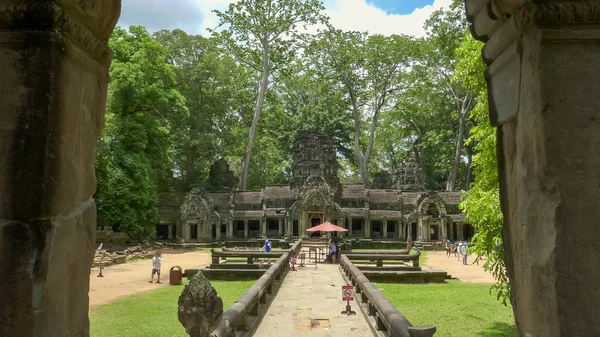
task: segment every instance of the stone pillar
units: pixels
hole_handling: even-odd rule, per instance
[[[222,227],[220,223],[217,223],[213,225],[216,226],[216,239],[219,240],[220,240],[221,236],[221,227]]]
[[[266,234],[266,218],[264,217],[263,216],[260,220],[259,236],[264,237]]]
[[[230,219],[228,222],[227,233],[227,237],[228,239],[232,239],[234,236],[234,230],[233,219]]]
[[[244,221],[244,239],[248,239],[249,229],[248,221],[246,218]]]
[[[338,225],[343,228],[347,229],[346,222],[346,218],[344,217],[340,218],[339,217],[338,223],[339,221]],[[343,232],[339,233],[340,237],[346,237],[346,234],[349,232]]]
[[[167,225],[168,227],[168,232],[167,239],[172,239],[172,231],[173,225]]]
[[[283,235],[283,224],[282,222],[283,218],[278,218],[278,235],[280,239]]]
[[[387,220],[383,220],[382,233],[383,238],[387,238],[388,236],[388,222]]]
[[[96,188],[94,165],[96,142],[103,126],[111,54],[107,42],[119,16],[120,0],[77,1],[70,0],[25,1],[0,1],[0,88],[0,264],[0,270],[3,276],[0,280],[0,336],[11,337],[46,336],[89,336],[88,298],[90,269],[95,252],[96,209],[93,197]]]
[[[370,218],[368,215],[363,218],[364,224],[364,237],[366,238],[370,238],[371,236],[371,229]]]
[[[404,225],[402,219],[399,219],[398,222],[398,232],[395,234],[397,235],[397,239],[402,240],[403,238],[404,229]]]
[[[600,87],[600,7],[599,1],[515,1],[497,1],[493,6],[487,1],[467,0],[467,8],[475,36],[488,41],[483,50],[484,59],[488,65],[487,75],[491,123],[497,127],[497,141],[501,204],[504,217],[504,243],[506,264],[511,287],[511,301],[521,336],[600,336],[600,321],[596,318],[600,308],[600,273],[595,262],[583,257],[598,256],[600,231],[597,221],[600,217],[600,208],[596,205],[600,199],[600,125],[599,121],[600,101],[597,94]]]
[[[352,217],[348,217],[348,237],[351,238],[353,237],[352,229],[353,219]]]
[[[407,229],[407,238],[405,239],[411,238],[412,240],[412,223],[408,222],[410,223],[406,223]]]
[[[446,241],[448,237],[447,230],[446,225],[447,227],[447,219],[444,217],[442,217],[441,222],[441,240]]]

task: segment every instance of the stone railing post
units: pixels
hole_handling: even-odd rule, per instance
[[[482,53],[488,68],[486,75],[492,125],[498,127],[497,135],[501,206],[504,216],[505,259],[511,286],[511,300],[520,335],[533,337],[584,336],[600,336],[600,320],[596,317],[600,309],[600,272],[595,263],[599,254],[600,182],[600,101],[598,93],[600,89],[600,1],[527,0],[466,0],[467,12],[474,36],[486,43]]]
[[[89,336],[88,297],[90,271],[95,249],[96,209],[93,197],[96,188],[94,165],[96,142],[103,126],[111,52],[108,47],[108,40],[120,14],[120,0],[46,0],[32,1],[0,0],[0,270],[3,275],[0,279],[0,335],[8,337],[50,337]]]

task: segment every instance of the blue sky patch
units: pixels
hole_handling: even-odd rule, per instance
[[[433,4],[434,0],[367,0],[367,3],[371,5],[379,8],[383,10],[388,14],[411,14],[415,9],[424,7],[424,6]]]

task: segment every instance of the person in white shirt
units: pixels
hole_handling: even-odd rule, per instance
[[[162,260],[159,252],[156,252],[154,257],[152,259],[152,272],[151,279],[148,283],[153,283],[154,279],[154,275],[157,274],[157,279],[156,283],[161,283],[160,280],[160,270],[162,262]]]
[[[465,242],[462,247],[462,251],[461,253],[463,260],[463,265],[467,265],[467,256],[468,244],[469,243]]]

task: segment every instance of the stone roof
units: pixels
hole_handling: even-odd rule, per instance
[[[416,205],[418,202],[420,198],[423,193],[421,192],[402,192],[401,195],[402,201],[407,204],[411,204]]]
[[[348,216],[351,216],[364,217],[367,215],[368,211],[367,209],[363,208],[342,208],[342,213]]]
[[[466,220],[464,214],[460,213],[461,214],[452,214],[446,215],[454,222],[466,222]]]
[[[234,218],[262,218],[265,213],[261,210],[259,211],[255,210],[252,210],[248,211],[234,211]]]
[[[364,197],[365,196],[365,192],[366,190],[364,185],[360,184],[355,184],[357,185],[343,185],[342,196],[342,198],[349,199],[359,199]]]
[[[371,210],[370,213],[370,217],[372,218],[383,219],[381,218],[388,219],[398,219],[402,218],[402,212],[400,211],[386,210]]]
[[[235,192],[234,197],[234,203],[237,204],[261,204],[262,202],[262,192],[258,191],[245,191],[243,192]]]
[[[265,211],[265,215],[271,217],[283,217],[287,214],[283,212],[286,210],[284,209],[278,209],[272,208],[270,209],[266,209]]]
[[[222,206],[224,207],[228,207],[230,202],[230,198],[231,194],[229,193],[210,193],[208,198],[212,199],[213,203],[216,205]]]
[[[399,199],[399,194],[397,190],[370,189],[368,191],[370,195],[370,200],[371,202],[380,203],[398,203]]]
[[[458,191],[459,192],[438,192],[438,194],[445,204],[454,205],[456,205],[460,203],[462,195],[462,192]]]
[[[290,189],[290,186],[285,185],[287,186],[269,186],[265,187],[263,194],[265,199],[292,199],[294,198],[294,194],[293,190]]]

